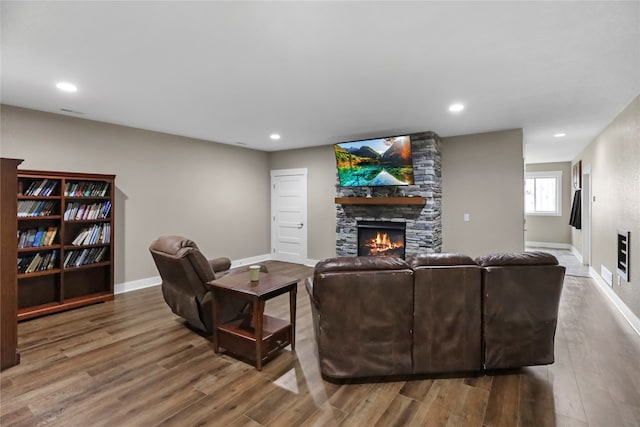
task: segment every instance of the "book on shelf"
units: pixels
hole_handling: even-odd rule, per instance
[[[40,195],[45,196],[51,196],[53,193],[56,187],[57,187],[58,181],[54,180],[51,180],[43,189]]]
[[[68,204],[63,215],[64,219],[69,221],[78,220],[84,220],[105,219],[109,217],[111,202],[107,200],[106,202],[89,204],[74,202]]]
[[[78,209],[77,213],[74,218],[76,220],[82,220],[85,211],[86,205],[83,204],[79,206]]]
[[[80,266],[92,264],[100,262],[104,260],[108,250],[107,245],[102,247],[87,248],[80,250],[80,249],[67,252],[63,264],[65,268],[80,267]]]
[[[53,269],[58,255],[58,250],[54,250],[44,253],[36,253],[18,257],[17,262],[17,270],[19,274],[31,273]]]
[[[27,272],[29,272],[29,273],[38,271],[40,264],[44,261],[45,255],[40,253],[36,253],[34,260],[30,266],[30,267]]]
[[[109,183],[100,181],[81,181],[79,182],[67,182],[64,193],[68,197],[103,197],[106,195],[109,188]]]
[[[28,229],[30,230],[19,231],[18,246],[18,248],[32,247],[35,236],[36,229]]]
[[[49,201],[27,200],[19,200],[18,203],[18,217],[28,217],[49,216],[51,215],[55,206],[55,202],[50,200]]]
[[[53,269],[55,266],[55,262],[57,258],[58,251],[57,250],[53,250],[51,253],[51,257],[48,264],[46,269]]]
[[[27,233],[23,231],[24,232],[20,232],[18,229],[18,236],[17,234],[18,242],[18,248],[24,248],[27,240]]]
[[[82,231],[81,231],[72,242],[72,245],[81,245],[85,238],[87,234],[87,229],[86,229]]]
[[[19,182],[19,190],[18,194],[26,196],[40,196],[42,197],[51,196],[58,184],[58,181],[53,179],[45,179],[41,180],[37,180],[31,181],[25,192],[20,190],[20,189],[25,187],[22,181]]]
[[[42,256],[38,253],[36,253],[33,257],[30,264],[28,266],[24,272],[29,273],[34,272],[38,264],[42,259]]]
[[[91,227],[83,229],[76,237],[72,242],[73,245],[90,245],[100,243],[106,243],[103,238],[105,227],[109,224],[96,224]]]
[[[25,247],[33,247],[33,245],[35,241],[35,237],[37,233],[36,229],[32,229],[28,231],[27,239]]]
[[[53,244],[55,237],[57,233],[58,229],[57,227],[49,227],[47,231],[45,240],[44,244],[45,246],[49,246]]]
[[[31,246],[34,247],[36,247],[41,246],[40,242],[41,242],[43,234],[46,233],[44,227],[41,227],[37,229],[36,234],[34,238],[34,240]]]
[[[46,270],[50,260],[51,256],[51,252],[48,252],[43,256],[41,261],[38,264],[35,271],[41,271]]]
[[[87,249],[83,249],[80,255],[77,259],[74,264],[76,267],[84,264],[84,261],[87,256],[89,252],[89,250]]]
[[[48,181],[48,179],[44,179],[44,180],[39,181],[37,186],[33,191],[33,196],[39,196],[40,194],[40,193]]]

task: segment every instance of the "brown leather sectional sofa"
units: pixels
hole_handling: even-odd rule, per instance
[[[554,339],[560,298],[565,270],[552,255],[539,252],[517,254],[495,254],[473,259],[461,254],[423,254],[405,261],[397,258],[371,257],[346,257],[326,259],[316,265],[313,276],[305,282],[310,299],[321,371],[324,376],[332,378],[347,378],[466,372],[554,363]]]

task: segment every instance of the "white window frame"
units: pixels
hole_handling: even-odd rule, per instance
[[[526,179],[545,178],[556,178],[556,211],[552,212],[530,211],[526,211],[526,202],[525,205],[525,215],[538,216],[562,216],[562,202],[563,198],[562,191],[562,171],[541,171],[537,172],[525,172],[525,183]],[[526,193],[525,195],[525,201],[526,199]],[[525,189],[526,185],[524,185]]]

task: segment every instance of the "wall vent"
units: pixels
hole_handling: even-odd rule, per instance
[[[620,277],[626,281],[629,282],[630,267],[629,264],[630,259],[629,254],[629,248],[630,232],[626,230],[618,230],[617,235],[617,272]]]

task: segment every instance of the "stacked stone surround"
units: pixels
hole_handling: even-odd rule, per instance
[[[407,257],[419,253],[428,253],[441,252],[442,242],[441,201],[441,141],[437,134],[430,132],[411,135],[414,172],[414,185],[394,187],[371,187],[373,197],[421,196],[426,198],[426,205],[336,205],[336,256],[357,256],[357,222],[362,220],[371,221],[393,221],[406,222],[406,244],[405,251]],[[336,172],[336,189],[337,197],[366,197],[366,188],[340,187],[338,177]]]

